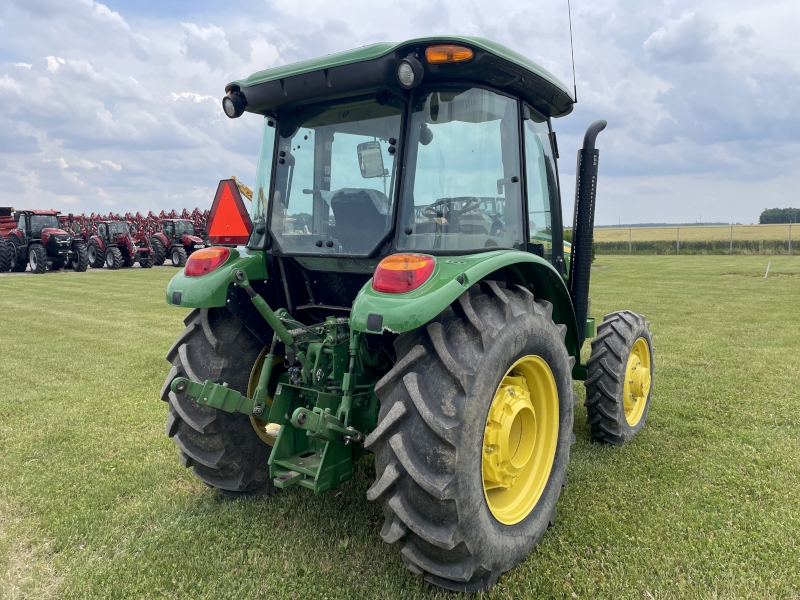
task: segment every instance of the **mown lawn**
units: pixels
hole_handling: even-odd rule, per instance
[[[173,269],[133,270],[0,277],[0,371],[4,392],[0,401],[0,598],[380,598],[447,598],[456,596],[429,586],[403,568],[397,546],[387,546],[378,535],[382,519],[379,508],[364,498],[375,472],[370,458],[360,462],[355,479],[319,498],[302,489],[290,489],[270,499],[231,501],[203,487],[178,462],[177,450],[163,432],[167,406],[157,398],[168,368],[163,356],[181,330],[184,311],[166,306],[163,291]],[[589,442],[583,406],[576,408],[576,442],[556,523],[530,557],[486,595],[492,598],[800,598],[800,258],[701,256],[655,257],[599,256],[592,289],[594,315],[625,307],[645,314],[652,323],[656,349],[656,386],[647,428],[626,448],[608,448]],[[769,279],[762,278],[768,258],[772,263]]]

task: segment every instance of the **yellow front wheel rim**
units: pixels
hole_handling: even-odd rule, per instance
[[[503,524],[512,525],[523,521],[536,505],[545,489],[553,464],[558,440],[559,420],[559,397],[554,377],[548,363],[539,356],[530,355],[518,360],[506,373],[496,391],[487,418],[482,447],[482,481],[487,504],[494,517]]]
[[[651,356],[649,344],[645,338],[641,337],[636,340],[630,353],[627,361],[623,391],[624,410],[627,423],[632,427],[638,424],[644,413],[651,386]]]

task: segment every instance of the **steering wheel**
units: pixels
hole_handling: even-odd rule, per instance
[[[460,197],[456,198],[445,198],[439,199],[423,208],[422,212],[425,217],[430,218],[440,218],[444,217],[458,221],[460,216],[479,207],[482,201],[476,197]],[[464,205],[460,210],[453,207],[454,202],[464,201]]]

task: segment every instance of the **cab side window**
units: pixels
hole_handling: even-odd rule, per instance
[[[548,260],[553,260],[552,227],[552,217],[551,213],[552,199],[558,197],[557,182],[547,120],[530,108],[525,120],[524,135],[528,205],[528,215],[531,243],[543,248],[544,257]]]

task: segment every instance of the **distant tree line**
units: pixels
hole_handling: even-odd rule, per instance
[[[772,209],[765,209],[761,214],[759,220],[759,224],[797,223],[800,219],[800,208],[783,208],[785,209],[776,208]]]

